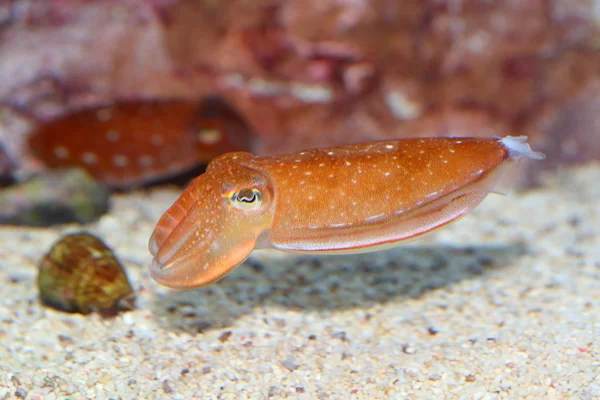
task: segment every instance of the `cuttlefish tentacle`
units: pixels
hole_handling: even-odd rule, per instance
[[[153,277],[164,285],[177,288],[199,287],[215,281],[244,261],[253,249],[269,247],[285,251],[330,253],[370,251],[395,245],[404,240],[416,237],[448,223],[471,211],[491,192],[495,191],[516,161],[522,158],[542,159],[544,155],[532,151],[525,138],[508,136],[504,138],[437,138],[384,141],[326,149],[316,149],[283,156],[256,157],[248,153],[230,153],[217,158],[210,163],[206,172],[195,180],[160,220],[150,242],[150,249],[154,257],[151,269]]]
[[[204,179],[195,179],[182,194],[179,198],[163,215],[159,221],[149,241],[149,248],[151,253],[155,255],[166,239],[186,216],[190,210],[201,198],[197,197],[204,191],[219,190],[221,189],[210,186]],[[225,174],[224,179],[228,179],[227,174],[233,173],[228,169],[232,166],[239,166],[240,161],[250,159],[254,157],[252,154],[245,152],[232,152],[223,155],[214,159],[207,167],[206,172],[211,173],[216,171],[223,170],[222,172],[217,172],[217,174]],[[206,200],[205,203],[212,204]]]
[[[219,279],[233,268],[244,261],[255,247],[261,234],[268,229],[272,222],[274,195],[272,191],[273,185],[263,173],[238,165],[230,165],[226,168],[211,168],[211,172],[203,174],[190,185],[175,204],[169,209],[161,219],[151,238],[149,248],[154,257],[151,269],[153,277],[158,281],[173,287],[193,287],[205,285]]]

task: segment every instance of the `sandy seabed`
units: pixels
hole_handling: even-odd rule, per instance
[[[53,399],[263,399],[267,398],[346,399],[600,399],[600,164],[548,175],[543,187],[525,193],[489,197],[474,213],[426,238],[393,250],[360,255],[315,257],[259,251],[219,283],[200,290],[176,291],[161,287],[149,278],[147,242],[157,219],[179,193],[174,189],[163,188],[114,196],[111,213],[84,228],[99,235],[118,253],[138,294],[137,309],[111,319],[58,312],[40,304],[36,287],[37,263],[61,233],[82,230],[80,226],[40,229],[0,227],[0,398]]]

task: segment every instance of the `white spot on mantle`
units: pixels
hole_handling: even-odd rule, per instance
[[[60,159],[66,159],[69,157],[69,153],[68,149],[63,146],[56,146],[53,151],[55,156]]]
[[[84,152],[81,157],[82,160],[85,164],[90,165],[94,165],[97,163],[98,159],[97,155],[93,153],[89,152]]]
[[[138,164],[143,167],[149,167],[153,164],[153,160],[152,156],[146,155],[142,156],[138,159]]]
[[[112,142],[116,142],[120,140],[120,135],[117,131],[111,130],[109,131],[107,131],[105,136],[108,141]]]
[[[126,167],[129,163],[129,161],[127,157],[126,156],[117,154],[113,158],[113,164],[118,167]]]

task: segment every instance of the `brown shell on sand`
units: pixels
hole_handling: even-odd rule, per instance
[[[100,239],[88,233],[82,232],[67,235],[58,240],[40,262],[39,266],[38,285],[42,302],[54,308],[68,312],[77,312],[86,314],[96,311],[104,315],[113,315],[117,312],[133,308],[133,291],[123,267],[109,247]]]

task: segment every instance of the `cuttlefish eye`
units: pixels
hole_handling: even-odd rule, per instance
[[[261,206],[262,202],[262,194],[260,190],[255,188],[249,189],[242,189],[238,191],[232,192],[229,198],[230,203],[235,207],[242,210],[253,210],[257,209]]]

